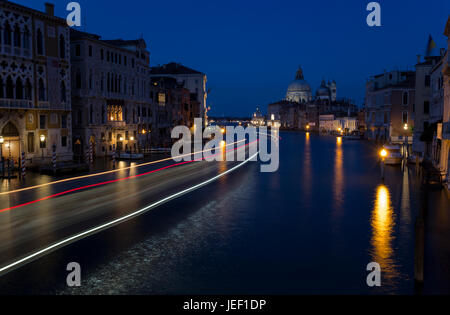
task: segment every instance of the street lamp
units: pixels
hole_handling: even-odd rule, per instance
[[[385,178],[385,160],[388,155],[388,154],[387,150],[383,148],[380,152],[380,156],[382,160],[381,169],[381,177],[383,181]]]
[[[134,144],[132,143],[130,143],[130,160],[132,159],[132,155],[134,150]],[[133,142],[135,140],[134,136],[131,136],[130,138],[130,142]]]
[[[409,127],[408,124],[404,124],[405,136],[404,150],[403,155],[405,160],[407,159],[408,149],[409,144],[408,139],[408,133],[407,135],[408,127]]]
[[[46,138],[45,135],[41,135],[40,138],[42,153],[42,160],[44,160],[44,146]]]

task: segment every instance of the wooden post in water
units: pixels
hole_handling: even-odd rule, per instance
[[[415,226],[414,266],[414,271],[415,287],[416,293],[421,294],[422,292],[424,280],[424,268],[425,234],[425,218],[428,206],[428,184],[427,186],[428,179],[426,178],[422,183],[421,190],[421,194],[422,204],[419,210],[419,213],[416,219]],[[427,177],[429,172],[425,171],[423,176]]]

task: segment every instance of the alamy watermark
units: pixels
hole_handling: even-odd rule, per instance
[[[366,8],[367,11],[371,11],[368,15],[366,20],[367,24],[370,28],[375,26],[380,27],[381,25],[381,7],[379,3],[377,2],[369,2]]]
[[[171,137],[178,140],[172,147],[171,153],[173,158],[176,162],[187,161],[197,161],[204,160],[210,162],[214,161],[243,162],[248,160],[254,162],[259,160],[261,162],[261,172],[267,173],[276,172],[279,167],[279,128],[274,128],[260,127],[258,128],[251,126],[245,128],[241,126],[229,126],[222,128],[215,126],[211,126],[203,129],[203,121],[200,117],[194,120],[194,126],[193,131],[186,126],[178,126],[172,129]],[[210,140],[204,144],[205,139]]]
[[[70,287],[80,287],[81,285],[81,268],[80,264],[75,262],[72,262],[67,265],[66,270],[70,272],[67,276],[66,281],[67,286]]]
[[[380,287],[381,285],[381,267],[378,263],[374,262],[370,262],[367,266],[366,270],[370,272],[366,278],[366,282],[369,287]]]
[[[66,9],[66,10],[71,12],[67,15],[66,21],[68,26],[71,27],[75,26],[80,27],[81,25],[81,7],[79,3],[77,2],[71,2],[67,4]]]

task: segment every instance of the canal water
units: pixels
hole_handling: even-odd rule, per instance
[[[376,146],[364,141],[348,141],[333,137],[321,137],[312,134],[284,132],[280,144],[280,167],[277,173],[261,173],[258,163],[252,163],[210,185],[164,205],[152,212],[62,249],[7,276],[1,291],[60,294],[409,294],[414,294],[414,224],[421,204],[420,175],[415,168],[387,167],[385,181],[381,180]],[[430,204],[426,222],[425,293],[450,293],[450,216],[449,201],[444,191],[432,191],[429,196]],[[80,262],[83,271],[82,288],[65,289],[65,264],[71,261]],[[371,262],[378,262],[382,269],[382,286],[378,288],[367,287],[367,265]],[[33,279],[24,283],[23,278]]]

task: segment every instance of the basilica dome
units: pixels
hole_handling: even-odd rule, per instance
[[[286,98],[288,101],[302,103],[307,102],[311,100],[311,88],[308,82],[304,79],[303,72],[301,68],[299,68],[297,72],[295,80],[289,85],[287,92]]]
[[[331,97],[331,93],[330,89],[326,86],[325,81],[322,81],[321,86],[317,89],[316,94],[317,97],[324,97],[329,98]]]

